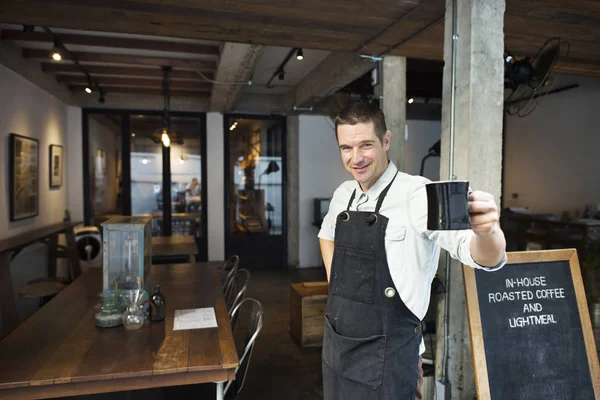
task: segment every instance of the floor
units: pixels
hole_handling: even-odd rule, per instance
[[[292,339],[289,333],[289,306],[290,284],[297,282],[326,280],[325,270],[321,268],[280,271],[253,271],[247,295],[257,299],[263,304],[265,316],[263,329],[256,345],[245,385],[237,398],[243,400],[273,399],[302,400],[322,399],[321,348],[300,348]]]

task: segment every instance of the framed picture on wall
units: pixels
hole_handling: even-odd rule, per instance
[[[51,188],[58,188],[62,186],[63,180],[63,175],[64,151],[63,146],[57,145],[50,145],[49,150],[49,182]]]
[[[39,143],[37,139],[27,137],[15,134],[10,134],[9,139],[9,194],[10,222],[33,217],[38,216],[39,202]]]

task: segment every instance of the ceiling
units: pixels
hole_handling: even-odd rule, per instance
[[[42,61],[42,70],[56,75],[56,79],[73,91],[82,91],[88,79],[70,62],[55,63],[48,58],[53,38],[40,27],[49,27],[93,77],[100,87],[108,93],[161,94],[162,65],[172,66],[172,95],[208,98],[214,90],[210,81],[216,77],[225,42],[265,45],[251,72],[252,86],[244,86],[240,93],[284,94],[296,86],[317,66],[334,52],[347,51],[361,54],[406,56],[410,59],[435,60],[434,67],[414,61],[406,82],[420,82],[422,87],[435,86],[441,92],[441,61],[443,57],[445,0],[330,0],[326,2],[319,0],[292,1],[288,0],[210,0],[204,1],[182,0],[52,0],[0,1],[0,26],[3,42],[10,42],[22,51],[22,56],[33,62]],[[570,43],[570,53],[558,66],[560,72],[600,77],[600,2],[593,0],[506,0],[505,25],[505,45],[515,56],[533,56],[549,36],[559,36]],[[304,48],[304,60],[298,61],[293,56],[285,66],[285,79],[273,78],[273,88],[265,87],[288,53],[295,48]],[[35,32],[23,32],[23,24],[36,26]]]

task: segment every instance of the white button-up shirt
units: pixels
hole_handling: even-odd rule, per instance
[[[431,181],[423,177],[399,172],[396,177],[381,206],[380,213],[390,219],[386,230],[385,245],[389,270],[399,296],[411,312],[420,320],[424,319],[430,300],[430,286],[436,272],[441,248],[447,250],[452,257],[474,268],[483,268],[490,271],[498,269],[506,263],[506,254],[500,264],[492,268],[482,267],[473,260],[470,251],[470,245],[474,232],[470,230],[444,231],[427,231],[427,198],[425,184]],[[339,213],[346,210],[353,191],[356,190],[356,195],[350,207],[350,211],[374,211],[380,194],[393,179],[398,168],[390,161],[388,167],[377,181],[367,192],[363,192],[358,183],[354,180],[344,182],[335,191],[327,214],[324,218],[318,238],[334,241],[335,237],[336,218]],[[422,342],[420,354],[425,350]]]

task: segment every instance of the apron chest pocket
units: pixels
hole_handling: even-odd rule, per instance
[[[386,336],[382,335],[377,335],[364,338],[352,338],[340,335],[335,330],[331,324],[327,315],[325,317],[325,324],[323,348],[323,360],[337,373],[344,378],[348,380],[366,385],[373,390],[377,390],[383,382],[384,358],[386,343]]]
[[[332,266],[332,272],[334,276],[332,280],[332,294],[364,303],[372,304],[375,284],[375,271],[376,257],[375,253],[357,250],[340,246],[335,248]]]

